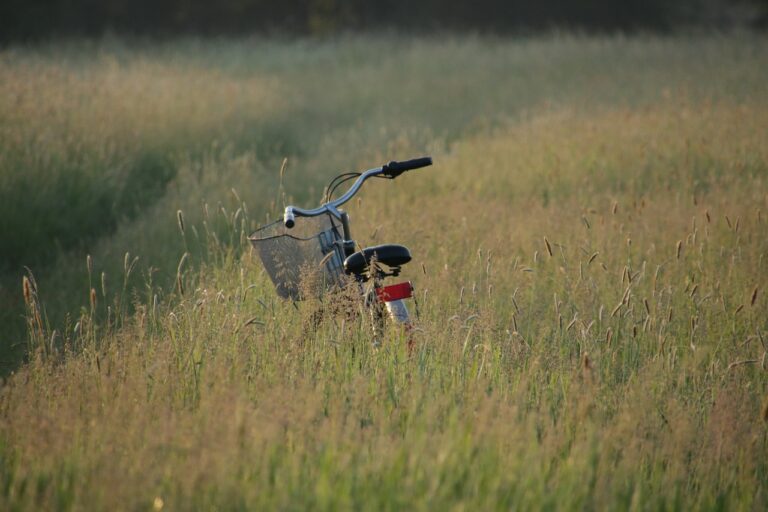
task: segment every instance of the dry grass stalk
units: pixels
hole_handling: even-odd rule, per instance
[[[520,314],[520,309],[518,305],[514,296],[511,297],[511,298],[513,306],[514,306],[516,313]]]
[[[742,360],[733,362],[728,365],[727,370],[728,371],[729,371],[739,366],[758,363],[761,361],[758,359],[749,359],[747,360]]]
[[[622,296],[621,303],[627,303],[630,296],[630,293],[632,288],[631,284],[626,287],[626,288]]]

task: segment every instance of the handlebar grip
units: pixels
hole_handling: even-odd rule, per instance
[[[392,161],[382,167],[385,175],[393,178],[398,176],[403,172],[425,167],[432,165],[433,162],[431,157],[423,157],[400,162]]]
[[[286,228],[290,229],[294,227],[295,223],[295,216],[291,208],[289,207],[285,209],[284,218],[284,224]]]

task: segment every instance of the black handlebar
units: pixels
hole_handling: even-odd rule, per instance
[[[391,178],[394,178],[406,171],[412,170],[429,166],[433,163],[431,157],[423,157],[400,162],[392,161],[382,166],[383,174]]]

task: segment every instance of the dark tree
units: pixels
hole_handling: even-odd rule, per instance
[[[280,32],[304,35],[393,29],[411,32],[438,31],[463,31],[505,33],[557,28],[607,32],[622,31],[666,31],[679,26],[705,26],[726,27],[736,24],[766,27],[768,23],[768,0],[625,0],[621,2],[614,0],[486,0],[389,0],[385,2],[374,0],[199,0],[3,0],[0,4],[0,41],[29,40],[71,35],[94,36],[109,31],[118,33],[159,36],[179,34],[231,34],[261,32]]]

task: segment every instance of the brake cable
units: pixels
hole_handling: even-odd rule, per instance
[[[346,173],[343,173],[333,178],[327,187],[327,192],[325,198],[325,202],[330,202],[332,198],[334,192],[339,186],[348,181],[354,178],[358,177],[363,173],[355,172],[350,172]],[[386,179],[394,179],[393,177],[385,175],[375,175],[371,177],[377,178]]]
[[[361,173],[353,172],[338,175],[329,184],[327,189],[328,191],[326,195],[325,202],[330,202],[334,191],[341,185],[346,182],[361,175]]]

